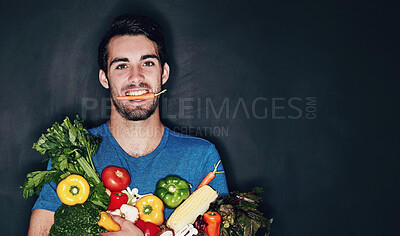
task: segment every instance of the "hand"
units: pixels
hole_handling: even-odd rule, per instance
[[[121,217],[113,215],[112,214],[112,218],[121,226],[121,230],[117,232],[114,232],[100,233],[100,235],[105,236],[144,236],[143,232],[134,224],[130,221],[126,220]]]

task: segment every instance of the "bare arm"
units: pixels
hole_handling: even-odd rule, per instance
[[[50,229],[54,222],[54,212],[46,210],[40,209],[34,209],[32,213],[30,221],[30,225],[28,233],[28,236],[47,236],[49,233]]]

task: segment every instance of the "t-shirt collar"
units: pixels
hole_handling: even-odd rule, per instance
[[[105,139],[106,137],[114,147],[118,153],[126,157],[133,158],[138,160],[142,159],[151,158],[157,155],[164,147],[167,142],[170,133],[170,129],[163,125],[164,127],[164,132],[161,140],[159,144],[156,148],[155,150],[148,154],[137,158],[135,158],[131,156],[123,150],[112,134],[109,127],[108,122],[106,122],[103,126],[104,131],[105,135]]]

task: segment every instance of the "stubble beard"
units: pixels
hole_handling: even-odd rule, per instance
[[[158,95],[155,99],[153,99],[150,105],[146,105],[146,107],[138,106],[126,107],[122,101],[115,99],[118,95],[116,91],[111,87],[110,86],[111,99],[118,113],[124,118],[131,121],[139,121],[148,119],[149,117],[153,115],[155,111],[159,104],[159,99]]]

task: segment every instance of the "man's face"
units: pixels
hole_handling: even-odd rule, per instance
[[[161,89],[161,85],[165,83],[168,79],[169,73],[169,68],[166,62],[162,67],[160,62],[156,44],[143,35],[134,36],[128,35],[123,36],[118,36],[111,39],[108,46],[108,73],[106,77],[104,71],[100,70],[99,77],[101,84],[106,88],[110,88],[112,102],[119,114],[129,120],[144,120],[151,116],[158,106],[159,98],[153,100],[129,101],[131,100],[120,101],[115,98],[119,96],[138,95],[151,92],[158,93]]]

